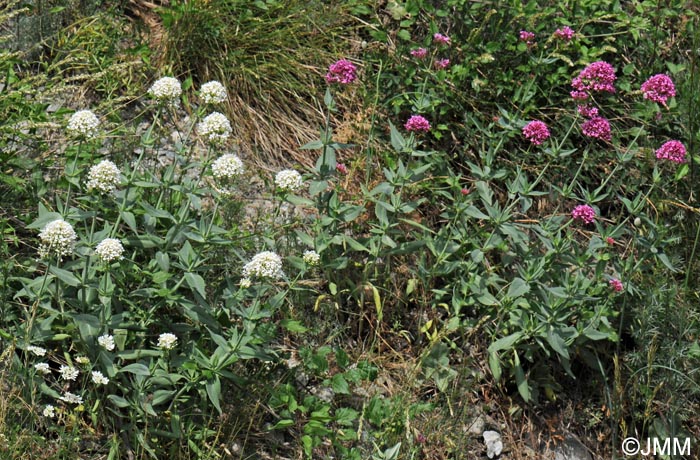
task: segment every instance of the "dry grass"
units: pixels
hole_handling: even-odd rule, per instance
[[[141,18],[148,31],[147,41],[155,52],[153,62],[157,68],[169,69],[180,78],[193,77],[195,84],[214,79],[224,82],[229,89],[230,99],[225,111],[232,121],[239,148],[261,168],[269,169],[296,164],[309,167],[315,163],[315,152],[300,151],[298,147],[318,137],[319,127],[323,122],[322,99],[325,88],[323,77],[329,64],[341,57],[353,57],[361,48],[356,31],[360,25],[350,14],[344,14],[343,3],[291,1],[270,4],[268,12],[234,0],[191,1],[164,13],[156,2],[132,0],[134,16]],[[352,106],[356,107],[361,104],[355,101]]]

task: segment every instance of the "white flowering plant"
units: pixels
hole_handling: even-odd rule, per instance
[[[269,328],[260,324],[258,317],[285,317],[286,287],[304,272],[293,264],[286,271],[284,262],[293,249],[268,250],[250,237],[253,224],[245,221],[244,209],[251,186],[244,178],[247,169],[239,154],[218,152],[233,134],[226,115],[195,110],[190,118],[178,118],[178,101],[186,99],[188,86],[168,77],[156,82],[143,97],[151,111],[142,123],[120,134],[141,140],[137,147],[120,150],[116,140],[107,154],[85,144],[88,136],[96,136],[100,131],[75,131],[67,147],[65,177],[51,185],[56,196],[54,208],[46,201],[39,201],[37,217],[28,226],[36,238],[32,279],[23,279],[16,299],[38,307],[16,330],[26,343],[21,349],[28,375],[27,397],[34,393],[43,424],[61,424],[75,414],[87,411],[94,431],[112,430],[117,416],[131,444],[147,443],[139,437],[146,429],[166,433],[178,428],[209,436],[201,417],[223,413],[227,404],[222,395],[236,386],[234,372],[246,373],[245,360],[270,361],[276,354]],[[200,88],[199,101],[219,105],[227,93],[211,83]],[[270,242],[285,231],[273,218],[263,239]],[[281,185],[299,192],[300,175],[293,171]],[[166,421],[156,415],[176,407],[181,417]],[[162,145],[177,136],[176,146]],[[242,319],[238,325],[231,322],[238,314]],[[165,448],[154,447],[160,454],[167,455]],[[83,126],[74,121],[72,129]]]

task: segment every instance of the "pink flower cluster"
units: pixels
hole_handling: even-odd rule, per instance
[[[427,56],[428,52],[426,48],[421,47],[410,51],[411,56],[412,56],[418,59],[423,59]]]
[[[529,46],[533,46],[535,38],[535,34],[531,32],[525,30],[521,30],[519,33],[519,40],[526,43],[528,47]]]
[[[574,220],[579,220],[586,224],[590,224],[594,222],[596,214],[594,209],[589,205],[578,205],[572,210],[571,214]]]
[[[606,118],[602,117],[594,117],[583,123],[582,127],[582,131],[585,136],[596,138],[605,141],[611,141],[611,128],[609,122]]]
[[[644,98],[661,104],[666,108],[666,101],[670,98],[676,96],[676,90],[673,81],[666,74],[658,74],[651,77],[641,85],[641,89]]]
[[[574,30],[572,29],[568,26],[564,26],[564,27],[560,29],[555,29],[557,30],[553,34],[555,38],[562,40],[568,43],[569,42],[571,41],[574,35]]]
[[[575,99],[584,100],[588,98],[588,94],[592,92],[606,92],[615,93],[614,82],[616,79],[615,71],[609,63],[602,61],[598,61],[588,65],[577,77],[572,80],[572,85],[574,89],[570,94]]]
[[[448,67],[450,63],[450,60],[448,59],[440,59],[436,61],[435,62],[434,64],[437,69],[444,69]]]
[[[329,83],[339,83],[344,85],[351,83],[356,80],[356,67],[349,60],[341,59],[331,65],[328,72],[325,77],[326,81]]]
[[[588,118],[593,118],[597,117],[599,113],[599,109],[589,104],[586,104],[582,105],[578,105],[577,108],[578,113],[582,115],[583,117]]]
[[[437,43],[447,45],[449,45],[451,40],[449,36],[444,35],[440,33],[435,33],[433,36],[433,40]]]
[[[522,130],[524,136],[532,143],[536,145],[542,144],[546,139],[550,137],[550,133],[547,126],[544,122],[538,120],[534,120],[525,125]]]
[[[682,143],[676,140],[672,140],[665,143],[656,151],[656,158],[661,159],[668,160],[677,163],[684,163],[686,160],[686,149]]]
[[[618,279],[614,278],[609,279],[609,284],[611,287],[615,292],[619,292],[623,291],[624,287],[622,282]]]
[[[421,115],[412,115],[409,119],[404,126],[407,131],[414,132],[428,132],[431,127],[429,121]]]

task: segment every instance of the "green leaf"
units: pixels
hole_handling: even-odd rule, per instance
[[[280,420],[271,428],[272,430],[283,429],[293,426],[295,424],[293,420],[287,419],[283,419],[281,420]]]
[[[570,359],[566,343],[562,337],[556,332],[552,329],[550,329],[547,334],[547,341],[554,351],[566,359]]]
[[[470,205],[465,211],[467,215],[478,219],[483,220],[489,219],[489,217],[474,206]]]
[[[280,322],[281,326],[291,332],[298,333],[303,333],[308,330],[300,321],[296,320],[289,319],[285,319]]]
[[[220,406],[221,390],[221,385],[219,377],[215,376],[214,378],[208,380],[206,384],[206,388],[207,394],[210,400],[219,413],[220,414],[223,412]]]
[[[352,249],[356,251],[360,251],[369,252],[369,250],[367,247],[363,245],[353,238],[347,235],[342,235],[343,239],[343,241],[349,245]]]
[[[677,272],[678,270],[670,261],[666,255],[666,254],[660,252],[656,254],[658,259],[662,262],[662,264],[668,268],[671,272]]]
[[[397,443],[397,444],[390,448],[385,450],[383,454],[383,456],[384,460],[397,460],[401,445],[401,442]]]
[[[315,167],[317,172],[324,173],[328,173],[334,171],[337,165],[335,151],[332,147],[326,145],[325,150],[325,159],[323,153],[320,154],[317,160]]]
[[[172,214],[162,209],[158,209],[152,206],[146,202],[142,202],[141,205],[147,214],[155,218],[161,218],[170,220],[174,222],[176,221]]]
[[[522,367],[517,353],[515,353],[515,377],[518,390],[519,393],[526,403],[531,401],[531,394],[529,385]]]
[[[324,96],[324,103],[327,108],[332,111],[336,110],[335,109],[335,102],[332,94],[330,90],[330,87],[327,87]]]
[[[405,29],[400,29],[397,33],[397,37],[402,39],[403,40],[411,42],[411,36],[409,31]]]
[[[509,349],[523,337],[524,333],[519,331],[499,339],[494,342],[488,347],[488,352],[493,353],[497,351]]]
[[[121,211],[121,216],[124,221],[134,233],[137,233],[138,229],[134,215],[134,214],[128,211]]]
[[[173,396],[177,392],[173,390],[165,390],[162,389],[154,391],[153,396],[151,403],[154,406],[165,403],[171,400]]]
[[[120,408],[125,408],[129,407],[130,403],[124,398],[116,395],[111,394],[106,397],[114,404],[114,405]]]
[[[139,363],[133,363],[120,369],[118,372],[128,372],[137,375],[145,376],[149,376],[152,374],[146,365]]]
[[[346,206],[339,210],[339,214],[341,214],[341,219],[345,222],[350,222],[354,220],[358,217],[365,212],[365,208],[362,206]]]
[[[64,269],[54,266],[50,266],[49,271],[57,277],[62,281],[67,284],[74,287],[78,286],[82,283],[77,277],[70,272]]]
[[[476,296],[476,300],[480,303],[487,306],[496,306],[500,304],[498,300],[490,293],[486,290],[485,290],[480,293],[480,294]]]
[[[510,299],[514,299],[522,296],[530,291],[530,286],[522,278],[516,277],[512,282],[508,290],[507,295]]]
[[[358,411],[347,407],[339,407],[335,412],[335,420],[338,425],[343,426],[352,427],[355,420],[357,420],[359,415]]]
[[[310,196],[315,196],[324,191],[328,188],[328,182],[324,180],[320,180],[322,181],[312,181],[310,184],[309,188],[309,192]]]
[[[299,148],[299,149],[304,150],[313,150],[322,148],[324,144],[323,143],[320,139],[319,139],[312,141],[300,147]]]
[[[44,204],[39,204],[39,217],[29,224],[26,228],[33,229],[38,229],[43,228],[47,224],[56,220],[62,219],[62,215],[56,212],[50,212],[42,205]]]
[[[342,374],[337,374],[332,377],[331,382],[333,390],[336,394],[350,394],[350,391],[348,383]]]
[[[140,359],[146,357],[157,357],[162,355],[162,352],[157,350],[144,350],[141,349],[137,350],[127,350],[116,353],[118,354],[116,355],[125,360],[129,360]],[[117,341],[115,336],[115,342]]]
[[[290,195],[286,195],[285,199],[290,203],[299,206],[304,206],[311,207],[315,206],[315,202],[307,198],[298,196],[299,195],[288,194]]]
[[[74,316],[73,317],[73,321],[78,327],[81,337],[85,343],[89,343],[99,333],[101,329],[101,325],[99,320],[96,316],[85,314],[79,314]]]
[[[298,230],[295,231],[296,235],[299,240],[304,244],[309,247],[313,248],[314,246],[314,242],[313,238],[309,235]]]
[[[206,298],[206,287],[204,279],[200,275],[190,272],[184,273],[184,278],[186,282],[190,288],[198,293],[202,298]]]
[[[133,236],[134,235],[124,238],[127,246],[140,247],[138,248],[148,249],[163,246],[164,242],[162,238],[157,237],[153,235],[141,235]]]
[[[391,144],[396,152],[403,152],[406,147],[406,140],[391,122],[389,122],[390,128],[390,132]]]
[[[494,352],[489,352],[489,366],[496,381],[500,380],[502,374],[502,370],[500,365],[500,361],[498,355],[498,353]]]

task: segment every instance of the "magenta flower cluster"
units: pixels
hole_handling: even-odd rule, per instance
[[[623,291],[624,287],[622,282],[618,279],[616,278],[612,278],[609,280],[609,284],[611,287],[615,292],[619,292]]]
[[[449,36],[444,35],[440,33],[435,33],[433,36],[433,40],[437,43],[447,45],[449,45],[451,40]]]
[[[528,46],[532,46],[534,43],[535,38],[535,34],[531,32],[525,30],[521,30],[519,33],[519,40],[526,43]]]
[[[589,205],[578,205],[572,210],[571,214],[574,220],[579,220],[586,224],[590,224],[594,222],[596,214],[594,209]]]
[[[437,69],[444,69],[448,67],[450,63],[450,60],[445,58],[446,59],[440,59],[436,61],[435,62],[434,64]]]
[[[414,132],[428,132],[431,127],[429,121],[421,115],[413,115],[407,121],[404,126],[407,131]]]
[[[422,60],[428,56],[428,51],[425,47],[420,47],[414,49],[410,51],[410,55],[414,58]],[[440,45],[449,45],[451,41],[450,37],[440,33],[435,33],[433,36],[433,41]],[[450,63],[450,59],[438,59],[431,63],[435,68],[440,69],[444,69],[448,67]]]
[[[682,143],[676,140],[672,140],[663,144],[656,152],[656,158],[659,159],[668,160],[677,163],[684,163],[686,160],[686,149]]]
[[[523,127],[522,131],[524,136],[532,143],[536,145],[542,144],[546,139],[550,137],[550,133],[547,126],[544,122],[537,120],[533,120]]]
[[[572,85],[575,90],[570,93],[573,99],[586,100],[591,92],[606,92],[615,93],[614,83],[616,79],[615,71],[609,63],[602,61],[598,61],[589,65],[576,77],[572,81]]]
[[[666,101],[670,98],[676,96],[676,90],[673,82],[670,77],[664,74],[658,74],[651,77],[641,85],[641,89],[644,98],[661,104],[666,108]]]
[[[426,48],[420,48],[414,49],[410,51],[411,56],[412,56],[418,59],[423,59],[427,56],[428,52]]]
[[[345,85],[354,82],[356,79],[356,67],[349,60],[341,59],[331,65],[330,66],[325,78],[328,83],[337,83]]]
[[[526,30],[521,30],[519,36],[518,34],[518,39],[522,42],[523,42],[529,47],[535,44],[535,34]]]
[[[585,136],[596,138],[605,141],[611,141],[611,129],[609,121],[606,118],[597,116],[586,121],[582,126],[582,131]]]
[[[558,29],[553,33],[554,37],[560,40],[567,42],[567,43],[571,41],[574,35],[574,30],[572,29],[568,26],[564,26],[563,28]]]
[[[578,105],[577,108],[578,113],[582,115],[583,117],[588,118],[593,118],[597,117],[599,113],[599,109],[589,104],[585,104],[581,105]]]

